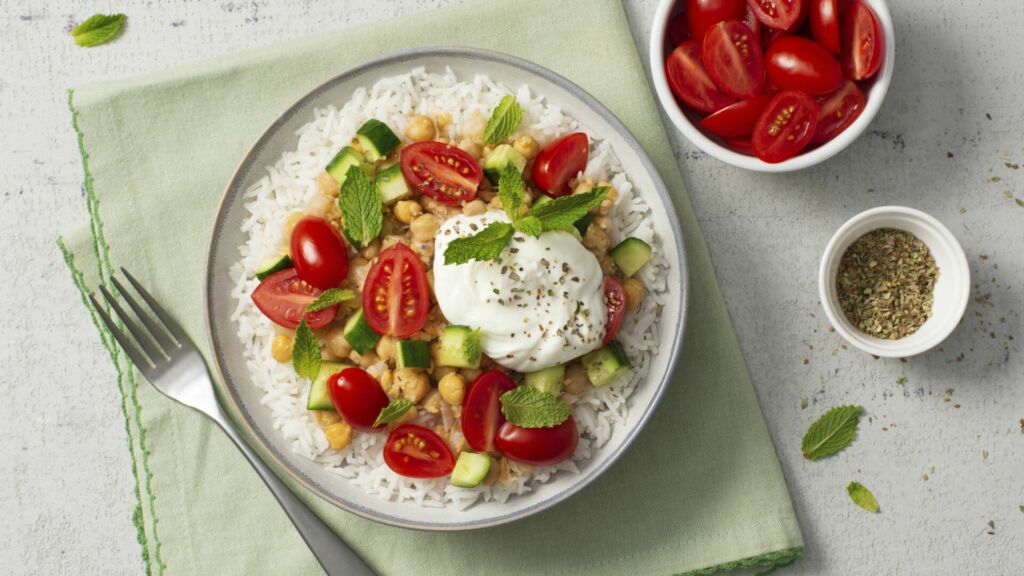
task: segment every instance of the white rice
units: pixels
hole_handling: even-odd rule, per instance
[[[382,79],[369,89],[359,88],[341,108],[330,106],[315,110],[312,120],[297,131],[297,149],[286,152],[244,196],[249,215],[242,224],[247,240],[240,248],[241,259],[231,270],[237,306],[231,318],[236,321],[253,384],[263,391],[261,403],[273,414],[274,427],[290,444],[294,453],[317,463],[369,493],[388,500],[412,501],[424,506],[465,508],[479,500],[504,502],[511,496],[529,492],[533,484],[547,481],[556,473],[578,473],[580,465],[608,442],[614,427],[625,422],[629,395],[646,376],[651,358],[658,350],[656,323],[666,295],[666,262],[646,204],[635,192],[608,143],[524,85],[513,93],[524,109],[524,120],[516,135],[531,135],[542,145],[565,133],[585,129],[591,140],[589,161],[583,176],[598,181],[610,181],[620,193],[611,214],[614,225],[612,243],[632,235],[653,246],[653,260],[637,274],[649,291],[639,311],[627,314],[618,336],[635,368],[610,386],[590,389],[579,398],[568,397],[580,434],[580,443],[572,458],[554,466],[535,468],[531,475],[520,476],[509,486],[494,484],[467,490],[451,486],[447,477],[425,480],[405,478],[390,471],[381,457],[386,434],[355,433],[352,443],[342,451],[333,451],[306,406],[309,383],[298,378],[289,364],[279,364],[270,355],[270,343],[279,330],[252,304],[250,296],[258,283],[254,274],[261,261],[275,253],[282,242],[285,221],[291,213],[305,209],[318,193],[315,180],[338,149],[350,142],[359,126],[370,117],[382,120],[400,135],[411,115],[449,112],[453,119],[447,137],[455,140],[465,123],[487,117],[503,96],[513,91],[481,74],[460,82],[449,68],[442,73],[428,73],[422,66],[405,74]],[[369,371],[377,376],[384,367],[382,363]],[[417,421],[429,422],[434,417],[424,414]]]

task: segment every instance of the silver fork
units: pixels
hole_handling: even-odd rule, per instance
[[[200,353],[180,327],[128,271],[122,268],[125,277],[155,316],[148,314],[116,277],[111,277],[112,283],[140,322],[129,316],[105,286],[99,286],[102,295],[130,333],[131,339],[120,329],[91,293],[89,298],[98,314],[132,362],[156,389],[168,397],[208,416],[224,431],[253,467],[278,501],[327,574],[331,576],[373,576],[373,571],[317,516],[282,483],[241,438],[223,412],[216,398],[208,370]]]

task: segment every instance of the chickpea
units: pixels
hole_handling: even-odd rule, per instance
[[[380,361],[375,352],[371,351],[364,355],[362,355],[353,350],[349,355],[349,359],[360,367],[365,369]]]
[[[436,114],[434,118],[438,131],[441,132],[445,131],[450,125],[452,121],[452,115],[446,111],[442,113]]]
[[[328,172],[324,171],[320,173],[317,179],[317,188],[319,193],[325,196],[336,198],[340,192],[340,187],[337,181]]]
[[[623,283],[623,287],[626,297],[626,308],[630,311],[634,311],[638,309],[646,294],[646,290],[643,284],[639,279],[633,278],[628,278]]]
[[[578,184],[572,189],[572,194],[580,194],[585,193],[590,191],[594,188],[594,184],[592,180],[587,179],[576,183]]]
[[[453,373],[457,373],[457,369],[452,367],[444,366],[439,365],[436,358],[434,362],[434,367],[432,371],[432,375],[439,381],[447,375]]]
[[[350,444],[352,439],[352,429],[350,425],[340,421],[330,425],[324,430],[324,434],[332,450],[342,450]]]
[[[338,358],[346,358],[351,354],[352,350],[351,346],[345,337],[344,332],[344,326],[338,325],[329,329],[324,338],[326,350],[332,355]]]
[[[487,210],[487,206],[481,199],[475,199],[463,206],[463,214],[467,216],[474,216],[482,214]]]
[[[380,375],[379,383],[389,398],[395,398],[400,395],[401,391],[394,376],[394,371],[387,369]]]
[[[431,390],[423,400],[422,405],[425,412],[435,415],[440,414],[442,397],[438,390]]]
[[[440,224],[438,219],[433,214],[425,214],[414,219],[410,225],[410,231],[414,239],[420,242],[425,242],[432,241],[436,234]]]
[[[467,139],[474,141],[482,142],[486,126],[487,120],[481,115],[479,111],[475,111],[472,117],[467,120],[463,125],[462,138]]]
[[[314,410],[313,412],[315,420],[320,427],[325,429],[329,426],[342,420],[340,416],[335,410]]]
[[[424,213],[419,203],[413,200],[401,200],[394,205],[393,213],[396,219],[400,222],[407,225],[411,223],[414,219]]]
[[[404,133],[407,138],[415,142],[420,142],[433,139],[436,134],[434,122],[430,118],[420,115],[412,117],[405,128]]]
[[[453,215],[455,208],[445,205],[434,199],[429,197],[422,197],[421,200],[423,207],[425,211],[442,219],[446,219]]]
[[[307,208],[309,213],[321,216],[326,218],[329,214],[332,205],[336,204],[336,200],[324,195],[317,195],[312,200]]]
[[[277,334],[271,343],[271,355],[273,359],[280,363],[286,363],[291,361],[293,349],[293,340],[288,334]]]
[[[377,355],[383,362],[390,362],[394,360],[395,356],[395,338],[386,334],[379,339],[375,349]]]
[[[468,139],[463,139],[459,142],[457,147],[475,159],[479,159],[483,154],[483,148],[481,144]]]
[[[381,249],[381,243],[379,239],[373,241],[364,248],[361,253],[362,256],[367,259],[372,259],[378,255]]]
[[[450,373],[441,378],[438,384],[438,389],[442,398],[449,404],[453,406],[458,406],[462,404],[465,395],[466,387],[466,381],[462,376],[457,373]]]
[[[585,368],[581,363],[575,362],[567,366],[564,378],[564,390],[569,393],[578,396],[582,395],[590,384]]]
[[[381,250],[384,250],[393,246],[400,243],[406,243],[403,237],[399,235],[390,235],[383,238],[381,245]]]
[[[290,240],[292,232],[297,224],[304,216],[304,214],[300,212],[294,212],[288,216],[284,226],[284,236],[285,242],[291,241]]]
[[[539,152],[539,146],[535,139],[529,136],[522,136],[513,141],[513,148],[525,158],[528,160],[533,159]]]
[[[395,377],[402,391],[403,396],[411,402],[416,403],[423,399],[431,389],[429,377],[424,371],[413,369],[402,369],[395,372]]]

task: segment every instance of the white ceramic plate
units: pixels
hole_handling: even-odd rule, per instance
[[[679,224],[667,190],[641,146],[618,119],[586,92],[562,77],[535,64],[498,53],[458,48],[421,48],[384,56],[347,70],[319,86],[290,107],[266,130],[242,161],[228,188],[215,222],[208,259],[206,305],[213,361],[221,377],[221,398],[235,407],[237,418],[284,472],[324,499],[353,513],[391,525],[432,530],[460,530],[503,524],[546,509],[572,495],[601,474],[626,449],[652,413],[670,377],[682,341],[687,285],[685,256]],[[578,120],[585,131],[609,141],[630,180],[651,208],[669,268],[667,303],[658,326],[660,353],[653,358],[648,376],[630,397],[627,423],[615,426],[611,439],[590,460],[580,463],[581,474],[560,473],[524,496],[514,496],[505,503],[478,503],[467,509],[422,507],[412,502],[385,501],[362,490],[345,479],[292,452],[283,437],[273,428],[270,411],[260,404],[262,392],[252,383],[243,358],[243,346],[236,335],[237,325],[229,319],[234,306],[229,268],[239,260],[238,247],[244,242],[240,226],[245,215],[242,194],[264,175],[266,169],[285,151],[296,148],[295,130],[312,119],[314,108],[345,104],[359,86],[369,87],[381,78],[407,72],[419,65],[438,72],[450,66],[460,79],[483,73],[514,90],[525,83]]]

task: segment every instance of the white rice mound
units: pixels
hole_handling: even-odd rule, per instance
[[[311,120],[297,131],[298,147],[283,154],[262,179],[244,194],[247,217],[241,226],[247,240],[240,248],[240,261],[231,268],[236,306],[231,319],[236,322],[252,381],[263,393],[261,403],[271,412],[275,429],[287,440],[295,454],[314,461],[345,480],[384,500],[411,501],[424,506],[465,508],[478,501],[506,501],[510,496],[529,493],[535,483],[547,482],[557,473],[575,473],[610,439],[614,426],[625,423],[629,395],[646,377],[652,356],[658,351],[657,324],[666,296],[667,265],[650,217],[651,210],[634,190],[608,143],[524,85],[513,91],[481,74],[461,82],[449,68],[442,73],[429,73],[422,66],[404,74],[382,79],[370,88],[358,88],[343,106],[316,109]],[[385,433],[355,433],[351,445],[340,451],[331,450],[325,436],[306,407],[309,382],[296,376],[291,365],[276,362],[270,355],[271,341],[280,330],[253,305],[250,297],[258,282],[254,275],[261,261],[276,253],[283,240],[284,223],[291,213],[305,209],[317,195],[316,179],[336,152],[350,142],[359,126],[372,117],[382,121],[401,135],[410,116],[449,112],[453,119],[447,137],[455,141],[464,123],[487,118],[502,97],[513,92],[524,109],[523,122],[515,135],[532,135],[542,146],[560,135],[582,129],[590,136],[589,161],[583,177],[612,183],[620,193],[612,212],[612,244],[633,235],[653,246],[653,260],[637,273],[649,292],[638,312],[627,313],[618,335],[634,367],[614,384],[600,388],[590,387],[580,398],[568,397],[581,436],[573,457],[554,466],[534,468],[532,474],[517,477],[508,487],[498,482],[469,490],[451,486],[447,477],[423,480],[402,477],[392,472],[382,460]],[[415,422],[433,424],[435,417],[423,413]],[[378,376],[385,366],[381,363],[368,370]]]

